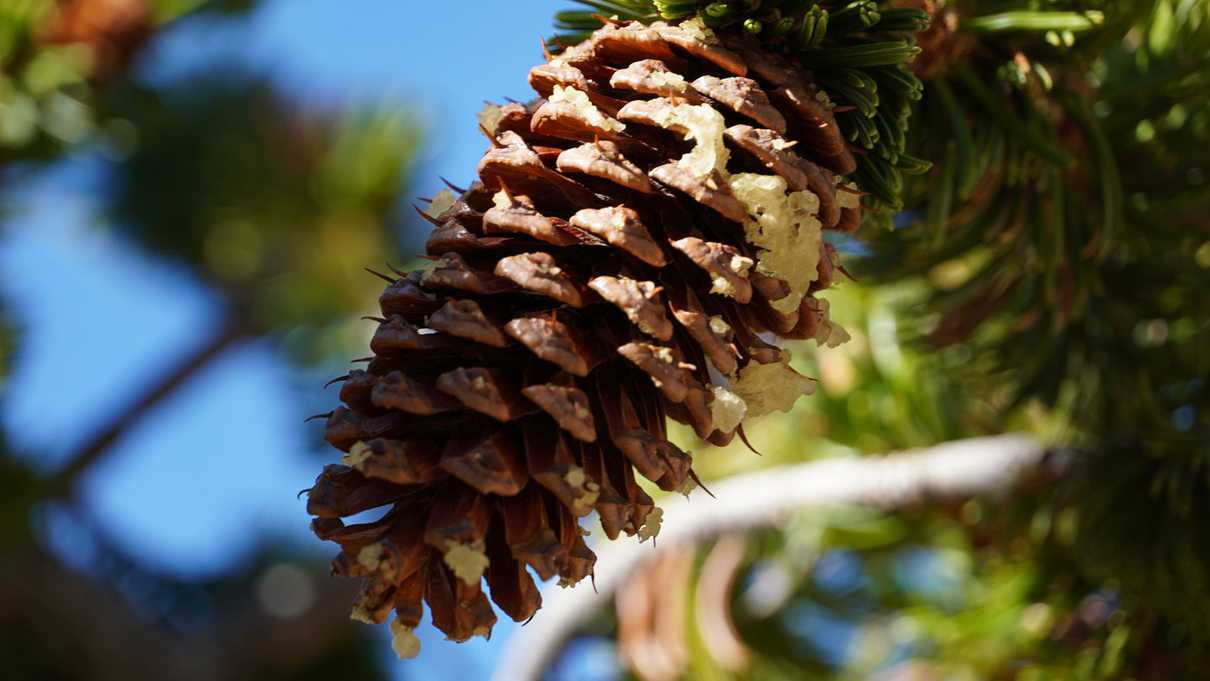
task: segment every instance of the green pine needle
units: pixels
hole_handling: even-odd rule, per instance
[[[738,32],[767,45],[770,50],[787,52],[798,58],[833,101],[846,109],[836,115],[844,137],[868,152],[858,160],[860,182],[868,183],[871,207],[900,207],[901,173],[916,174],[928,171],[928,162],[907,154],[907,122],[915,102],[923,97],[923,84],[903,67],[920,54],[912,34],[927,27],[929,16],[923,10],[888,7],[889,3],[864,0],[822,3],[800,0],[572,0],[588,10],[561,12],[555,16],[560,33],[551,43],[555,49],[577,43],[601,25],[601,17],[615,16],[628,21],[680,20],[696,15],[715,30]]]
[[[970,18],[961,22],[961,30],[976,33],[985,33],[1019,31],[1058,31],[1081,32],[1096,29],[1104,23],[1104,13],[1089,10],[1085,12],[1031,11],[1015,11]]]

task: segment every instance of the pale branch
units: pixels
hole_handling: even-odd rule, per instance
[[[929,448],[875,457],[831,459],[780,467],[733,477],[711,486],[716,499],[699,492],[689,499],[664,500],[664,519],[657,546],[630,541],[598,546],[594,588],[584,582],[566,590],[545,589],[542,611],[509,641],[494,678],[500,681],[539,681],[570,636],[611,601],[614,593],[639,565],[672,546],[683,546],[725,533],[779,525],[792,514],[809,508],[850,505],[892,509],[928,499],[961,498],[1007,490],[1027,471],[1041,464],[1048,450],[1037,441],[1019,434],[952,441]]]

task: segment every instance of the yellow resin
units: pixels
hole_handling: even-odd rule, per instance
[[[748,173],[740,173],[729,178],[732,192],[746,207],[750,218],[745,223],[746,240],[758,248],[756,269],[760,273],[785,280],[790,288],[789,295],[770,303],[773,308],[786,314],[797,309],[812,282],[816,279],[822,236],[822,224],[817,218],[819,207],[818,197],[810,191],[787,192],[787,182],[779,176]]]
[[[411,659],[416,657],[420,651],[421,644],[413,629],[404,625],[396,619],[390,623],[390,630],[392,635],[391,648],[400,659]]]
[[[853,183],[848,183],[840,182],[838,177],[837,185],[838,189],[836,195],[837,205],[842,209],[854,209],[860,207],[860,194],[857,186]]]
[[[674,72],[666,72],[656,71],[648,74],[647,78],[656,84],[666,86],[678,93],[682,93],[686,91],[688,84],[683,76]]]
[[[436,270],[450,266],[453,260],[447,256],[444,256],[428,263],[422,267],[420,280],[423,285],[429,283]]]
[[[374,543],[361,548],[357,557],[357,562],[368,571],[377,573],[384,564],[383,555],[385,551],[384,547],[378,543]]]
[[[489,103],[480,111],[477,117],[480,125],[490,134],[494,136],[498,128],[498,124],[502,114],[501,106]]]
[[[658,535],[662,524],[663,510],[658,507],[654,507],[649,513],[645,520],[643,526],[639,528],[638,535],[640,543],[653,539]]]
[[[342,464],[356,469],[361,470],[364,463],[372,454],[372,450],[364,441],[359,441],[354,444],[347,453],[342,456],[341,461]]]
[[[582,117],[594,126],[616,132],[620,132],[625,129],[625,125],[619,121],[605,115],[592,103],[587,94],[577,88],[555,85],[548,101],[557,103],[562,102],[568,103],[578,110]]]
[[[681,104],[674,108],[667,125],[662,127],[682,127],[687,131],[684,138],[695,142],[694,148],[677,161],[679,166],[699,178],[708,177],[715,170],[725,177],[729,151],[724,142],[725,121],[721,113],[709,105],[695,105]]]
[[[711,279],[712,286],[709,292],[734,298],[736,293],[735,286],[729,280],[724,277],[719,276]]]
[[[735,298],[737,291],[735,285],[726,277],[720,275],[711,278],[711,282],[712,286],[710,292]],[[728,268],[736,275],[746,278],[750,270],[755,263],[752,259],[743,256],[735,255],[731,259],[727,264]]]
[[[727,388],[715,385],[711,387],[713,395],[713,399],[710,404],[711,417],[714,428],[723,433],[731,432],[742,422],[747,414],[748,408],[746,402],[738,395]]]
[[[726,338],[731,331],[731,326],[725,321],[721,315],[715,315],[710,317],[708,322],[709,328],[713,334],[722,338]]]
[[[678,166],[687,171],[697,178],[707,178],[715,171],[726,177],[726,167],[729,156],[729,150],[724,143],[725,119],[721,113],[708,104],[694,105],[682,103],[654,116],[654,122],[662,128],[682,130],[684,139],[695,142],[695,147],[677,161]]]
[[[492,199],[494,206],[498,208],[505,209],[512,207],[513,203],[512,199],[506,191],[502,190],[493,194]]]
[[[448,189],[441,189],[433,198],[431,203],[425,212],[429,217],[438,218],[453,206],[456,201],[456,196]]]
[[[593,481],[589,480],[583,470],[578,467],[571,467],[569,471],[564,475],[564,479],[571,487],[576,488],[579,492],[572,502],[574,515],[580,516],[585,515],[591,511],[599,496],[599,485]]]
[[[687,497],[688,497],[693,490],[698,486],[697,482],[691,477],[687,477],[677,490],[677,492]]]
[[[372,625],[377,624],[369,614],[364,604],[360,603],[356,603],[350,613],[350,619],[365,624]]]
[[[814,393],[814,381],[797,373],[785,362],[766,364],[751,362],[740,371],[738,379],[731,388],[747,404],[747,417],[757,417],[777,411],[789,412],[799,397]]]
[[[478,583],[490,563],[485,553],[485,548],[481,540],[470,544],[448,541],[446,545],[446,550],[444,554],[444,561],[459,579],[468,584],[472,585]]]
[[[830,305],[828,300],[820,300],[823,316],[818,326],[815,339],[819,345],[834,348],[848,341],[851,337],[845,329],[830,319]]]
[[[706,44],[714,44],[718,42],[717,36],[713,30],[706,26],[701,17],[694,17],[678,25],[679,28],[694,38]]]

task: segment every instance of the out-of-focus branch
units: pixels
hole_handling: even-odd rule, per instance
[[[731,478],[714,486],[715,500],[699,493],[691,500],[673,499],[664,506],[664,520],[656,548],[634,542],[614,542],[601,548],[595,570],[595,588],[582,584],[561,592],[546,591],[542,612],[511,639],[494,676],[498,681],[538,681],[562,648],[567,638],[611,601],[613,593],[624,584],[632,571],[641,563],[674,546],[689,544],[724,533],[776,525],[798,510],[850,504],[892,509],[927,499],[960,498],[1007,490],[1026,472],[1041,463],[1048,451],[1041,443],[1019,434],[954,441],[929,448],[879,457],[834,459],[776,468]]]
[[[318,580],[315,601],[305,613],[289,619],[276,619],[259,610],[255,599],[211,613],[214,622],[185,633],[157,625],[130,606],[126,598],[103,581],[73,571],[38,546],[17,555],[0,556],[0,572],[6,576],[0,583],[0,632],[10,635],[17,631],[40,645],[32,654],[47,657],[55,665],[55,678],[124,681],[132,679],[173,679],[179,681],[243,681],[256,678],[300,678],[327,653],[347,644],[349,623],[344,614],[353,595],[347,586],[331,580]]]
[[[103,457],[124,434],[177,389],[186,383],[230,347],[246,336],[238,323],[231,319],[214,330],[212,334],[183,356],[156,379],[151,380],[141,395],[118,412],[115,417],[92,436],[67,459],[68,463],[48,481],[48,492],[55,495],[69,495],[77,477]]]

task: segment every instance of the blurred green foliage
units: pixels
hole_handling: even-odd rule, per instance
[[[1043,504],[1053,514],[1067,513],[1074,530],[1067,551],[1071,570],[1121,585],[1126,603],[1142,621],[1164,618],[1164,635],[1189,647],[1187,665],[1203,660],[1210,633],[1206,609],[1188,604],[1210,602],[1210,536],[1200,520],[1210,508],[1210,304],[1204,285],[1210,280],[1210,187],[1203,173],[1209,165],[1210,3],[1194,0],[1114,3],[1104,27],[1072,40],[1047,32],[1001,44],[980,39],[963,61],[927,81],[935,96],[924,101],[935,109],[921,130],[922,153],[956,160],[915,188],[920,218],[874,241],[875,254],[860,270],[879,283],[917,282],[921,294],[905,302],[901,316],[929,371],[945,371],[968,396],[1007,392],[1001,424],[1022,408],[1048,411],[1053,439],[1084,450],[1074,473]],[[946,365],[947,355],[962,354],[961,365]],[[998,118],[989,114],[989,103],[1002,109]]]
[[[0,165],[16,160],[49,159],[98,135],[128,136],[130,123],[113,119],[102,105],[101,91],[108,84],[120,80],[131,60],[153,32],[187,15],[199,12],[226,12],[250,9],[254,2],[190,0],[10,0],[0,4]]]
[[[409,179],[410,159],[419,142],[419,129],[402,109],[384,107],[343,112],[306,112],[277,93],[270,84],[237,71],[221,69],[199,75],[164,91],[126,90],[114,93],[114,113],[140,122],[137,144],[119,164],[111,211],[115,226],[150,253],[183,262],[206,284],[223,292],[243,333],[289,335],[288,349],[293,358],[317,363],[343,352],[357,352],[365,324],[356,324],[357,312],[370,313],[382,283],[364,270],[368,266],[379,267],[400,250],[397,213],[401,190]]]
[[[7,3],[0,7],[0,63],[3,67],[3,76],[0,80],[0,145],[5,160],[48,154],[58,145],[79,142],[94,124],[83,100],[87,98],[87,81],[92,64],[88,46],[39,44],[39,32],[51,19],[53,3],[47,1],[27,0]]]

